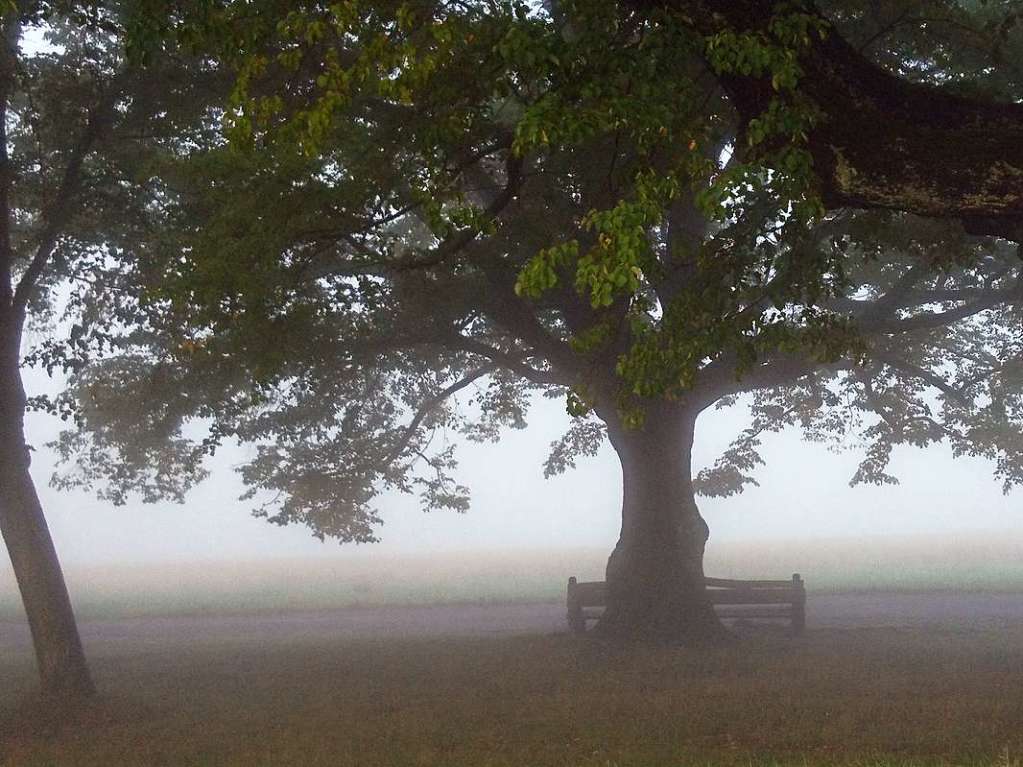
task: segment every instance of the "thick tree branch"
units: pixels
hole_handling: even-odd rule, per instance
[[[1013,301],[1019,301],[1021,297],[1020,290],[1018,288],[1009,290],[989,291],[986,296],[957,307],[937,312],[926,312],[902,319],[889,319],[883,318],[858,322],[859,330],[867,335],[884,334],[892,335],[900,333],[944,327],[982,312]]]
[[[536,307],[516,296],[513,291],[515,272],[502,265],[491,264],[483,264],[486,279],[475,296],[478,307],[485,316],[498,327],[529,346],[563,376],[572,376],[574,381],[584,374],[583,360],[574,352],[569,344],[556,336],[538,317]]]
[[[1023,241],[1023,104],[990,102],[962,97],[935,87],[908,82],[879,67],[850,45],[831,26],[822,40],[814,34],[798,60],[804,73],[797,88],[820,108],[822,117],[807,136],[823,198],[828,206],[894,209],[935,217],[961,219],[970,232]],[[660,6],[672,11],[701,34],[710,35],[726,29],[739,33],[766,34],[777,11],[791,11],[793,4],[779,0],[629,0],[638,10]],[[720,78],[744,123],[764,113],[776,95],[769,74],[758,76],[728,75]],[[827,22],[813,2],[805,1],[800,9]]]
[[[453,348],[468,352],[485,358],[533,383],[546,386],[568,385],[565,381],[560,380],[549,372],[532,367],[522,358],[495,348],[476,339],[463,336],[458,336],[445,343]]]
[[[687,401],[698,410],[702,411],[724,397],[732,395],[791,384],[812,373],[828,374],[855,366],[853,360],[841,360],[827,365],[803,356],[779,353],[739,375],[736,374],[734,355],[725,355],[708,365],[701,373]]]

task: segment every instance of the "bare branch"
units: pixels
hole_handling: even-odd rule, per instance
[[[986,310],[994,308],[1002,304],[1020,300],[1021,295],[1019,287],[1011,289],[988,292],[985,297],[958,307],[938,312],[926,312],[903,319],[877,320],[859,324],[860,330],[867,334],[881,334],[894,335],[900,333],[944,327],[952,323],[968,318]]]
[[[959,390],[934,373],[918,366],[908,361],[884,352],[872,351],[870,356],[874,359],[887,365],[924,381],[964,406],[969,407],[971,403],[969,399]]]
[[[409,445],[412,438],[425,418],[451,396],[461,390],[467,387],[480,378],[491,373],[497,368],[497,364],[489,364],[476,369],[463,378],[447,387],[423,402],[410,422],[405,428],[398,442],[385,456],[384,465],[389,465],[395,461]]]

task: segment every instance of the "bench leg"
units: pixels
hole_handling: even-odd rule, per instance
[[[568,621],[571,631],[576,634],[583,634],[586,629],[586,621],[581,615],[569,613]]]
[[[800,575],[797,573],[792,575],[792,581],[793,587],[796,593],[796,600],[793,604],[792,619],[792,634],[799,637],[805,630],[805,609],[806,597],[805,586]]]
[[[573,633],[580,634],[584,632],[586,628],[586,622],[582,610],[582,606],[576,592],[577,580],[574,576],[569,579],[567,593],[567,620],[570,628]]]
[[[793,606],[792,621],[791,628],[794,636],[798,636],[805,632],[805,603],[798,603]]]

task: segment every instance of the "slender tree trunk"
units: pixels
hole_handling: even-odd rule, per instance
[[[612,637],[691,642],[711,641],[728,636],[708,600],[704,583],[703,554],[709,530],[696,505],[691,476],[691,456],[696,414],[678,402],[651,403],[642,428],[624,428],[615,413],[605,413],[610,439],[621,460],[623,478],[622,534],[607,564],[607,608],[596,630]]]
[[[31,456],[24,432],[25,395],[18,362],[20,333],[4,333],[2,364],[0,368],[0,530],[7,547],[30,627],[44,693],[67,699],[91,696],[94,692],[68,593],[56,552],[29,469]]]

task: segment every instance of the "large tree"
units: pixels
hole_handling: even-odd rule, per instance
[[[580,5],[570,28],[551,17],[460,5],[424,17],[290,15],[277,40],[244,71],[249,110],[235,112],[236,138],[250,148],[202,147],[169,159],[159,170],[161,235],[121,244],[131,256],[103,279],[150,286],[140,303],[120,290],[82,296],[84,306],[113,308],[129,321],[117,355],[81,370],[75,388],[81,426],[58,445],[73,465],[63,481],[99,485],[119,501],[132,489],[151,496],[181,492],[197,475],[197,454],[230,437],[256,444],[258,454],[241,472],[274,523],[305,522],[319,535],[371,541],[377,520],[371,501],[381,489],[421,490],[426,507],[466,508],[445,429],[491,439],[504,426],[522,426],[530,392],[567,393],[570,411],[580,419],[552,452],[549,470],[562,468],[607,436],[621,459],[624,489],[622,534],[608,564],[609,606],[600,628],[610,634],[679,638],[715,636],[720,629],[703,591],[702,557],[708,531],[696,505],[695,491],[731,493],[750,480],[760,431],[797,420],[817,439],[848,428],[850,411],[878,414],[863,429],[871,444],[857,479],[887,482],[886,458],[894,444],[949,439],[958,451],[991,455],[1008,486],[1017,481],[1020,463],[1018,276],[1011,247],[918,219],[844,212],[821,217],[798,201],[799,156],[776,173],[752,173],[735,143],[740,124],[695,49],[688,60],[674,55],[689,30],[636,18],[634,26],[616,27],[614,5]],[[698,414],[743,392],[758,392],[755,423],[716,466],[694,477],[691,454]],[[477,385],[478,417],[468,417],[449,402]],[[189,420],[212,426],[198,446],[187,440]],[[688,111],[678,108],[681,87],[688,88]]]

